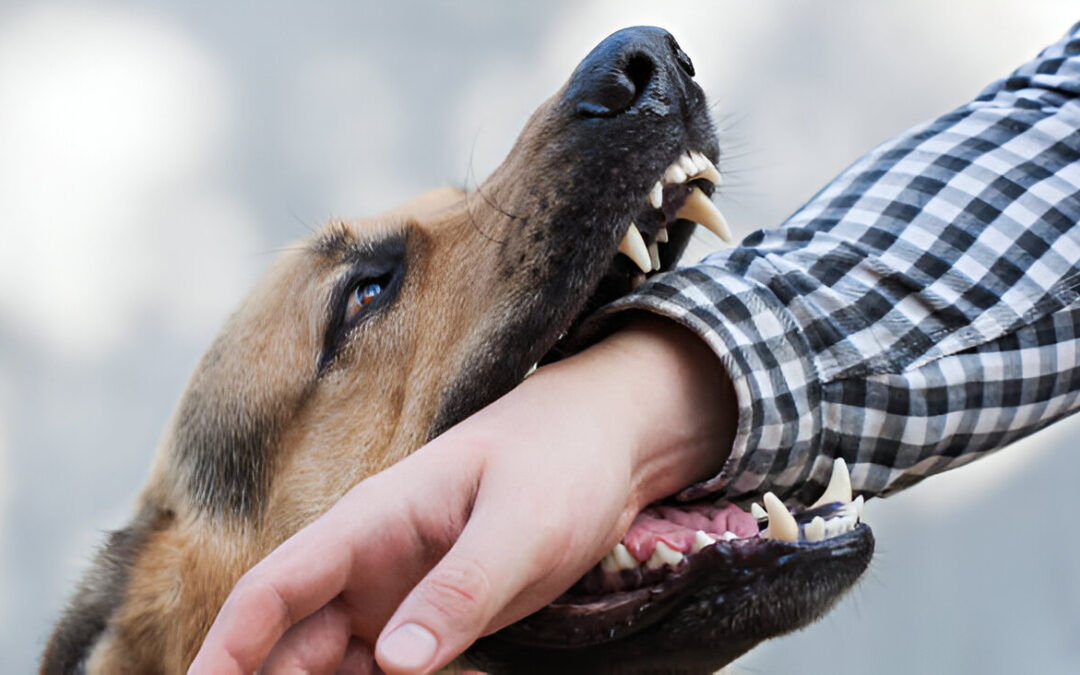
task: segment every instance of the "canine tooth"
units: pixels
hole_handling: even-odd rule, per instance
[[[848,504],[852,502],[852,492],[849,471],[843,458],[835,458],[832,474],[829,483],[821,497],[810,508],[814,508],[826,504],[836,502],[843,504]]]
[[[623,239],[618,247],[618,251],[624,254],[632,260],[639,268],[644,273],[651,271],[651,261],[649,253],[642,236],[635,223],[631,222]]]
[[[699,168],[694,160],[687,153],[678,159],[679,165],[688,176],[692,176],[698,172]]]
[[[657,181],[654,185],[649,194],[649,201],[652,207],[656,209],[661,208],[663,199],[663,187],[660,181]]]
[[[825,536],[825,520],[820,516],[815,516],[811,522],[804,527],[804,537],[809,542],[818,542],[823,540]]]
[[[648,245],[648,254],[649,252],[651,266],[653,270],[659,270],[661,266],[660,261],[658,248],[658,244],[654,241]]]
[[[792,515],[774,493],[769,492],[764,495],[765,506],[769,520],[769,525],[765,534],[766,538],[776,539],[789,542],[797,542],[799,530],[797,523]]]
[[[768,517],[765,509],[759,504],[755,502],[751,504],[750,510],[751,514],[755,519],[760,520],[766,519]]]
[[[855,509],[858,521],[861,521],[863,512],[864,501],[864,497],[860,495],[853,500],[853,505]]]
[[[620,542],[612,549],[611,554],[618,570],[625,570],[635,569],[640,565],[624,544]]]
[[[685,183],[687,179],[686,173],[676,161],[668,167],[665,172],[663,178],[663,182],[670,184],[674,184]]]
[[[662,243],[668,243],[669,239],[668,231],[666,227],[662,227],[658,229],[656,237],[656,241]]]
[[[683,560],[684,555],[680,552],[669,548],[663,541],[658,541],[653,554],[646,563],[647,569],[656,569],[666,564],[674,566]]]
[[[691,553],[696,553],[705,548],[715,543],[716,540],[702,530],[697,530],[695,533],[695,537],[691,549]]]
[[[726,221],[715,205],[699,188],[695,186],[683,205],[675,214],[675,218],[683,218],[695,221],[704,226],[726,242],[732,242],[732,234]]]

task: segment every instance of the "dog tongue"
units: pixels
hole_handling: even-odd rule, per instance
[[[646,562],[656,549],[657,542],[662,541],[671,549],[686,553],[690,551],[694,541],[696,531],[703,531],[716,539],[722,538],[726,532],[740,538],[755,536],[758,532],[757,521],[752,515],[731,504],[720,506],[704,504],[681,507],[667,506],[650,507],[638,514],[622,541],[637,561]]]

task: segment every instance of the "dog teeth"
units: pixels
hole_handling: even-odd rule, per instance
[[[699,151],[690,151],[680,156],[668,166],[664,172],[661,180],[654,183],[647,196],[648,203],[654,209],[662,209],[664,197],[664,186],[684,184],[693,180],[705,180],[715,185],[720,185],[723,181],[721,175],[711,160]],[[731,230],[724,217],[718,209],[698,186],[692,186],[691,192],[683,204],[675,214],[675,218],[684,218],[699,223],[727,242],[732,242]],[[643,265],[644,259],[640,259],[631,254],[633,243],[625,240],[619,249],[633,259],[644,272],[651,271]],[[660,227],[653,242],[665,243],[669,240],[666,228]],[[650,265],[651,269],[658,269],[655,264]]]
[[[752,516],[757,520],[762,520],[767,519],[768,515],[764,508],[758,503],[755,502],[751,504],[750,511]]]
[[[814,508],[827,504],[837,502],[844,504],[852,503],[852,491],[849,472],[845,461],[841,457],[834,460],[832,475],[829,483],[821,497],[810,508]]]
[[[647,249],[650,257],[650,261],[652,270],[659,270],[661,266],[660,262],[658,246],[657,242],[654,241],[648,245]]]
[[[662,180],[664,184],[672,185],[685,183],[692,180],[703,179],[717,186],[723,183],[721,175],[711,160],[699,151],[690,151],[677,158],[665,171]],[[651,192],[650,199],[655,208],[660,208]]]
[[[626,570],[635,569],[639,566],[638,562],[623,543],[619,541],[608,555],[612,556],[612,561],[616,570]]]
[[[685,183],[688,176],[677,161],[667,168],[663,176],[663,182],[669,184],[678,184]]]
[[[764,502],[769,520],[769,525],[763,535],[766,538],[775,539],[788,542],[794,542],[798,540],[799,528],[793,516],[779,499],[771,491],[764,495]]]
[[[688,178],[695,179],[703,178],[718,186],[722,185],[722,179],[721,175],[712,162],[700,152],[692,151],[689,156],[696,162],[698,168],[698,172]]]
[[[825,538],[832,538],[844,534],[853,530],[858,522],[858,516],[853,512],[834,517],[824,522],[825,528]]]
[[[708,534],[701,530],[696,530],[694,540],[691,548],[691,552],[696,553],[705,548],[714,544],[716,540]]]
[[[697,174],[700,170],[695,160],[688,154],[685,154],[680,157],[678,161],[680,166],[689,178]]]
[[[618,251],[624,254],[632,260],[644,274],[652,270],[652,263],[649,251],[640,232],[634,223],[631,222],[623,239],[619,244]]]
[[[649,194],[649,201],[651,206],[655,209],[660,209],[663,201],[663,187],[660,181],[657,181],[654,185]]]
[[[697,222],[711,231],[726,242],[732,242],[731,230],[724,217],[713,203],[696,185],[691,191],[685,202],[675,214],[675,218],[683,218]]]
[[[683,560],[684,555],[680,552],[671,548],[662,541],[657,541],[655,551],[645,564],[648,569],[657,569],[665,565],[675,566]]]
[[[809,524],[805,526],[803,531],[804,537],[808,542],[818,542],[823,540],[825,536],[825,520],[820,516],[816,516]]]

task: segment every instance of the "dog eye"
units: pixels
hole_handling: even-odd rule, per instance
[[[355,286],[350,296],[346,312],[347,319],[351,319],[372,302],[383,290],[383,285],[377,281],[362,281]]]

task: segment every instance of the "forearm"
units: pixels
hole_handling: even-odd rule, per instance
[[[773,489],[780,495],[811,502],[824,487],[834,455],[850,463],[855,490],[878,495],[913,483],[925,475],[954,466],[1072,411],[1076,397],[1041,403],[1021,397],[1024,406],[1040,405],[1039,420],[1027,420],[1031,407],[1012,413],[1009,405],[992,406],[1009,386],[1038,394],[1041,381],[1074,388],[1068,359],[1030,359],[1030,353],[1001,348],[1029,333],[1070,355],[1077,351],[1075,337],[1063,329],[1048,334],[1044,322],[1071,312],[1080,273],[1080,162],[1080,113],[1073,99],[1080,93],[1080,58],[1064,40],[964,107],[883,145],[850,168],[781,227],[752,234],[740,247],[711,256],[700,265],[657,278],[608,310],[643,309],[667,316],[695,331],[716,353],[731,377],[738,401],[739,423],[731,455],[719,475],[686,494],[722,489],[731,497]],[[1001,421],[988,433],[973,434],[951,422],[986,406],[980,418]],[[1013,354],[1016,373],[981,378],[1004,362],[1003,352]],[[930,406],[945,391],[943,408]]]
[[[738,416],[733,388],[725,370],[707,345],[691,332],[671,321],[643,314],[633,317],[622,329],[576,358],[587,362],[596,372],[583,371],[575,378],[601,380],[607,396],[615,398],[613,405],[606,406],[623,424],[634,428],[632,448],[634,475],[632,480],[635,512],[654,500],[670,495],[717,472],[727,458],[734,440]]]

